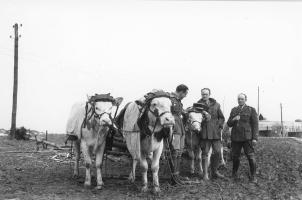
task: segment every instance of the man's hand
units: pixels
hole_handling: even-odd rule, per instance
[[[235,121],[239,121],[240,119],[240,115],[235,116],[232,120]]]
[[[207,112],[205,111],[201,112],[203,113],[207,121],[209,121],[211,119],[211,115]]]
[[[252,145],[255,146],[257,144],[257,140],[253,139],[252,141]]]

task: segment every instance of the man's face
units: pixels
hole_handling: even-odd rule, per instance
[[[246,99],[245,95],[241,94],[239,95],[238,96],[238,104],[241,106],[245,104],[246,103]]]
[[[207,101],[208,100],[210,96],[210,92],[209,91],[205,89],[206,90],[202,90],[201,93],[202,99]]]
[[[188,93],[188,91],[182,92],[184,91],[182,91],[178,93],[179,97],[180,100],[184,99],[187,95]]]

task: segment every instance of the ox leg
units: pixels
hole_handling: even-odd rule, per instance
[[[142,173],[142,179],[143,183],[142,192],[147,192],[148,190],[148,182],[147,177],[148,165],[147,160],[145,156],[142,156],[141,158],[140,165],[141,163]]]
[[[203,174],[202,159],[202,152],[200,148],[197,148],[196,156],[198,164],[198,171],[199,169],[198,173],[201,177]]]
[[[90,187],[91,185],[91,168],[92,164],[91,153],[89,149],[89,148],[86,143],[82,141],[81,144],[83,154],[85,162],[86,172],[85,180],[84,185],[86,187]]]
[[[74,145],[75,159],[74,170],[73,177],[75,178],[79,177],[79,167],[80,151],[80,140],[78,140],[74,142],[76,143]]]
[[[223,154],[223,147],[221,147],[221,162],[222,166],[226,166],[226,164]]]
[[[163,143],[162,145],[161,143],[160,148],[159,148],[155,151],[153,153],[153,157],[151,167],[153,178],[153,193],[158,194],[160,192],[159,181],[158,175],[159,167],[160,156],[161,156],[163,148]]]
[[[208,168],[209,167],[211,163],[211,159],[213,152],[212,146],[211,146],[209,151],[208,154],[208,158],[207,156],[208,162],[207,160],[208,164]]]
[[[135,181],[135,179],[136,173],[135,175],[136,167],[138,160],[137,159],[133,159],[132,164],[132,169],[129,175],[129,176],[128,180],[132,183],[136,182]]]
[[[96,162],[97,178],[97,184],[96,189],[100,190],[104,184],[102,180],[101,168],[103,159],[104,151],[106,145],[105,141],[101,147],[100,146],[97,152],[96,153]]]
[[[191,150],[190,148],[189,152],[190,166],[190,173],[193,174],[195,173],[195,159],[194,150]]]

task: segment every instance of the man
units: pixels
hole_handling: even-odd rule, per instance
[[[183,99],[187,96],[188,92],[188,88],[186,85],[182,84],[178,86],[177,85],[176,91],[171,93],[171,98],[172,104],[171,111],[175,119],[175,124],[173,132],[173,139],[169,145],[171,150],[172,157],[174,166],[174,169],[172,169],[173,174],[177,176],[179,176],[179,171],[181,159],[181,155],[184,147],[185,137],[185,131],[182,118],[184,113],[183,105],[181,101]]]
[[[204,172],[203,180],[209,180],[208,173],[208,156],[211,146],[213,150],[213,154],[211,158],[212,168],[212,174],[213,178],[224,178],[224,176],[218,172],[218,168],[220,164],[221,156],[222,158],[221,151],[222,144],[221,141],[221,132],[225,119],[220,107],[220,104],[216,102],[216,100],[210,97],[212,91],[208,88],[202,88],[201,93],[202,98],[197,102],[203,105],[203,106],[208,108],[203,112],[206,120],[202,123],[201,138],[202,161]]]
[[[230,116],[227,122],[228,126],[232,127],[231,136],[231,143],[233,162],[233,168],[232,175],[235,180],[237,180],[238,176],[237,172],[240,164],[240,159],[241,149],[243,148],[246,156],[248,160],[250,169],[250,179],[252,182],[256,182],[255,176],[256,170],[256,166],[254,146],[255,146],[257,142],[258,132],[258,119],[257,114],[255,108],[246,105],[247,97],[245,94],[242,93],[238,95],[238,102],[239,106],[233,108],[230,114]]]

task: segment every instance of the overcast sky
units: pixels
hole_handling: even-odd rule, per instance
[[[172,92],[178,84],[183,83],[189,86],[190,90],[187,98],[183,101],[186,108],[200,98],[200,89],[204,87],[212,88],[212,95],[222,106],[225,116],[228,117],[232,107],[237,105],[235,96],[242,91],[248,95],[248,104],[257,108],[257,86],[260,85],[260,112],[270,120],[280,120],[280,101],[284,107],[284,120],[294,120],[302,117],[301,97],[302,47],[302,2],[278,2],[268,1],[243,2],[168,1],[48,1],[25,1],[1,0],[0,5],[0,92],[1,97],[0,110],[0,128],[10,129],[12,102],[13,72],[13,40],[8,37],[13,34],[12,25],[16,22],[22,23],[19,56],[19,83],[17,125],[36,130],[54,132],[64,132],[68,116],[73,103],[85,100],[87,94],[110,92],[114,97],[121,96],[125,98],[124,103],[135,100],[154,88],[160,88]]]

